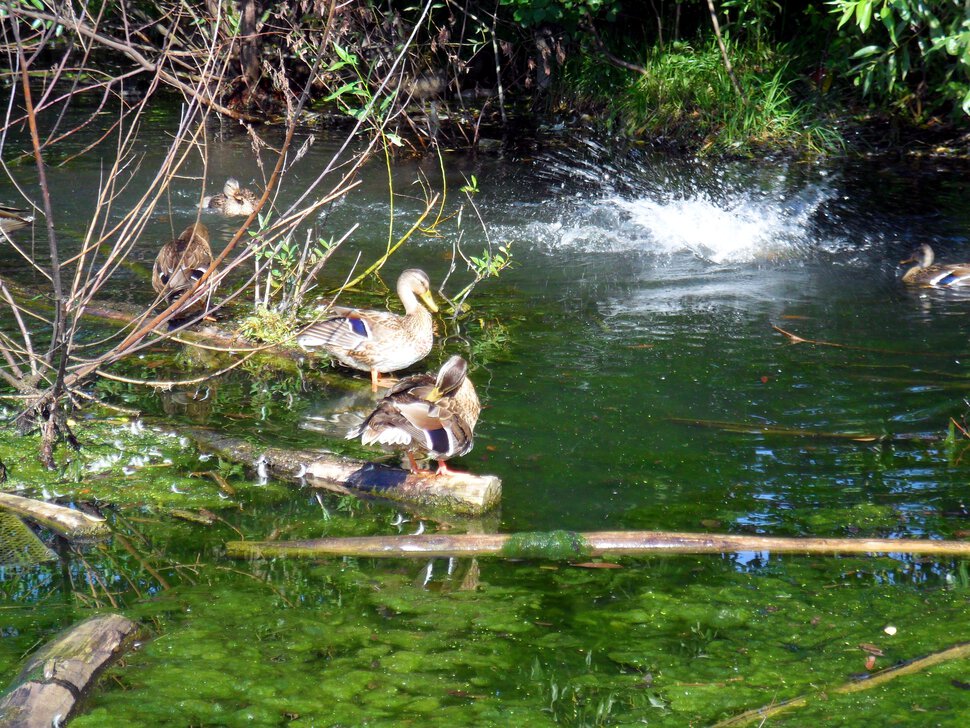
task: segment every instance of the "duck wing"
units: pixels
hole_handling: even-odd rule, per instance
[[[362,443],[366,445],[375,443],[391,447],[422,450],[437,458],[448,458],[468,452],[472,446],[472,430],[464,420],[449,408],[420,399],[408,393],[386,397],[362,425],[349,433],[348,438],[361,437]]]
[[[927,284],[938,287],[956,287],[970,285],[970,264],[956,264],[954,265],[940,266],[938,269],[933,271],[933,275],[927,278]]]
[[[9,233],[27,226],[33,221],[33,216],[29,215],[22,210],[6,205],[0,203],[0,232]]]
[[[351,351],[374,340],[381,330],[392,328],[401,317],[391,313],[375,311],[364,311],[353,309],[340,309],[340,315],[329,318],[311,325],[296,339],[300,346],[311,348],[319,347],[343,349]]]

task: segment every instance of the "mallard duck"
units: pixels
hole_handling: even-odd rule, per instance
[[[27,215],[24,211],[4,204],[0,204],[0,232],[5,233],[9,233],[27,226],[33,221],[33,216]]]
[[[229,178],[224,185],[223,193],[212,196],[205,197],[200,207],[220,212],[223,216],[248,216],[255,210],[258,199],[256,195],[248,189],[241,187],[239,182],[234,178]]]
[[[406,452],[412,470],[419,471],[414,455],[415,451],[438,460],[438,474],[449,473],[445,460],[468,453],[473,448],[473,433],[481,408],[474,385],[467,376],[467,363],[461,356],[452,356],[438,371],[437,376],[423,374],[407,377],[394,386],[362,424],[348,433],[347,439],[361,438],[362,443],[367,445],[375,443]]]
[[[904,283],[928,287],[957,287],[970,285],[970,263],[940,264],[934,265],[934,252],[930,245],[922,244],[914,250],[910,257],[901,261],[900,264],[915,263],[901,278]]]
[[[185,229],[176,239],[165,244],[158,253],[153,267],[152,282],[154,290],[170,304],[179,298],[198,281],[212,263],[209,232],[205,224],[195,223]],[[196,302],[185,310],[189,311],[202,307],[205,302],[205,296],[200,296]]]
[[[372,391],[377,391],[379,374],[403,369],[426,357],[433,345],[433,320],[430,312],[438,311],[430,292],[430,282],[427,274],[417,268],[403,271],[397,281],[397,293],[407,312],[403,316],[386,311],[364,310],[339,307],[333,309],[335,316],[308,326],[297,339],[297,343],[304,348],[323,348],[343,365],[371,373]]]

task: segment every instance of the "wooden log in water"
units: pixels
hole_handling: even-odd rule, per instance
[[[75,626],[43,647],[28,660],[19,676],[15,679],[10,690],[0,700],[0,726],[7,728],[48,728],[66,723],[72,712],[91,687],[102,670],[129,649],[138,636],[138,625],[122,616],[115,614],[106,614],[93,617]]]
[[[6,493],[0,493],[0,508],[15,513],[57,533],[65,538],[73,540],[104,537],[110,534],[110,530],[104,519],[91,516],[81,511],[54,504]]]
[[[746,551],[803,554],[852,554],[897,553],[970,557],[970,542],[933,540],[891,539],[801,538],[703,534],[652,531],[606,532],[586,532],[553,531],[542,533],[494,534],[437,534],[376,536],[269,542],[234,541],[226,544],[227,554],[233,557],[323,557],[330,556],[393,557],[445,557],[496,556],[506,558],[531,558],[569,561],[604,555],[624,555],[729,553]]]
[[[199,446],[229,460],[242,463],[255,470],[265,468],[267,474],[276,478],[345,494],[373,496],[462,515],[480,515],[496,507],[501,499],[501,481],[497,476],[460,473],[437,475],[430,473],[414,473],[399,468],[357,460],[311,450],[294,450],[257,446],[244,440],[201,428],[188,428],[182,433],[194,440]]]

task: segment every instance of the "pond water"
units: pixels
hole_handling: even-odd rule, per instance
[[[428,530],[638,529],[781,535],[959,538],[968,534],[966,440],[944,440],[952,417],[962,424],[966,405],[970,297],[950,291],[906,290],[896,263],[921,242],[931,242],[942,261],[970,259],[970,175],[961,163],[864,161],[808,165],[785,162],[701,162],[554,136],[535,157],[444,155],[450,210],[457,210],[465,179],[478,178],[477,205],[492,244],[511,244],[514,266],[476,288],[460,332],[442,318],[443,339],[422,368],[432,368],[454,352],[467,356],[484,406],[473,451],[454,466],[503,478],[502,509],[490,519],[441,522],[412,513],[398,526],[400,509],[266,483],[200,457],[165,431],[196,421],[271,444],[340,448],[341,432],[373,403],[363,377],[349,390],[270,370],[239,371],[203,389],[161,396],[129,385],[103,384],[100,394],[148,413],[155,454],[133,466],[126,452],[140,447],[129,423],[110,422],[55,485],[63,501],[81,501],[93,487],[118,535],[108,546],[66,555],[60,564],[0,570],[0,679],[12,680],[25,653],[96,609],[116,609],[143,622],[151,639],[114,669],[73,725],[627,725],[709,725],[739,712],[805,695],[809,704],[771,718],[775,725],[964,725],[970,706],[966,663],[955,661],[857,693],[836,692],[870,668],[880,669],[970,640],[969,579],[965,562],[902,556],[806,557],[760,553],[615,559],[612,568],[524,561],[409,560],[232,561],[221,550],[227,540],[411,532],[423,521]],[[340,284],[361,250],[366,262],[384,251],[389,216],[386,169],[377,163],[364,172],[361,185],[320,219],[329,236],[362,225],[322,274],[326,285]],[[88,156],[50,171],[64,236],[78,238],[103,166]],[[386,264],[388,281],[405,267],[422,266],[436,282],[446,274],[457,232],[414,238]],[[211,133],[209,175],[260,179],[247,136],[227,126]],[[191,221],[199,183],[185,182],[151,223],[135,256],[149,264],[159,243]],[[421,175],[441,186],[438,159],[395,161],[397,231],[414,219]],[[6,435],[7,487],[32,492],[41,477],[28,446]],[[335,143],[320,137],[286,180],[279,203],[293,199],[328,160]],[[109,293],[131,301],[151,300],[144,281],[127,271]],[[465,205],[461,248],[476,255],[487,243]],[[222,520],[208,527],[171,517],[176,507],[214,509]],[[237,493],[221,502],[214,479],[192,475],[220,467]],[[151,353],[129,365],[132,372],[166,371],[165,358]],[[206,218],[219,240],[234,232],[232,221]],[[822,343],[793,344],[773,326]],[[5,275],[17,274],[15,259],[4,250]],[[144,170],[160,151],[145,143]],[[201,367],[182,353],[181,369]]]

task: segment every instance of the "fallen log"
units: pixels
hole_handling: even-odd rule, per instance
[[[391,466],[356,460],[312,450],[292,450],[258,446],[244,440],[201,428],[187,428],[181,432],[196,442],[202,449],[210,451],[225,459],[242,463],[252,469],[280,479],[344,494],[371,496],[464,515],[480,515],[496,507],[501,499],[501,481],[497,476],[466,473],[435,474],[430,472],[415,473]]]
[[[75,509],[6,493],[0,492],[0,508],[24,517],[70,540],[97,538],[109,535],[111,531],[104,519],[94,517]]]
[[[28,661],[8,692],[0,700],[0,726],[7,728],[46,728],[65,724],[80,701],[93,685],[101,671],[130,648],[138,636],[138,625],[122,616],[114,613],[94,617],[78,624],[37,651]]]
[[[899,677],[913,674],[948,661],[970,657],[970,643],[961,643],[945,650],[892,667],[843,684],[812,696],[815,700],[830,700],[832,695],[855,693],[877,687]],[[796,698],[750,710],[714,724],[713,728],[731,728],[748,725],[757,721],[761,726],[769,719],[783,712],[807,706],[810,701],[810,696],[801,696]]]
[[[272,542],[233,541],[226,544],[227,554],[232,557],[247,558],[290,556],[315,557],[334,556],[389,557],[454,557],[487,556],[564,560],[574,560],[603,555],[692,554],[761,551],[778,553],[823,554],[915,553],[929,555],[970,556],[970,542],[905,539],[797,538],[648,531],[610,532],[554,532],[506,534],[434,534],[354,537]]]

